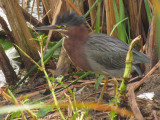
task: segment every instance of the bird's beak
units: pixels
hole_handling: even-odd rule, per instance
[[[46,26],[43,26],[35,28],[35,30],[49,30],[58,31],[62,31],[64,29],[62,29],[56,25],[50,25]]]

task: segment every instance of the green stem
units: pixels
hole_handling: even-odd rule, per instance
[[[96,32],[99,33],[100,31],[100,10],[101,4],[101,0],[99,0],[98,3],[97,11],[96,16]]]
[[[11,91],[8,89],[7,90],[8,93],[12,99],[14,103],[15,104],[16,104],[17,106],[18,102]]]
[[[57,93],[67,88],[78,81],[78,80],[82,79],[87,76],[93,73],[94,72],[87,71],[89,72],[87,72],[78,78],[74,81],[68,85],[54,92]],[[37,102],[45,99],[49,97],[50,96],[51,96],[51,94],[46,96],[33,102],[30,103],[33,104]]]
[[[64,38],[62,38],[55,46],[50,49],[50,51],[48,51],[44,57],[44,61],[45,59],[44,64],[45,64],[49,61],[54,51],[62,45],[62,42]],[[22,82],[26,80],[26,79],[32,72],[38,68],[37,64],[36,66],[35,64],[31,69],[32,70],[28,70],[30,71],[25,75],[23,79],[19,80],[19,81],[13,89],[16,89]],[[39,66],[41,63],[41,60],[39,60],[38,63]]]
[[[54,101],[56,108],[58,111],[63,120],[65,120],[65,118],[60,109],[58,105],[58,102],[53,88],[54,84],[54,82],[52,87],[52,85],[48,75],[45,69],[44,61],[43,56],[43,38],[42,37],[38,38],[41,39],[38,41],[40,41],[41,55],[41,69],[44,73],[48,83],[50,91],[51,91]]]
[[[60,109],[58,105],[58,103],[54,90],[50,80],[46,71],[44,67],[43,71],[46,77],[49,87],[50,90],[52,94],[56,108],[58,111],[63,120],[65,120],[65,118]]]
[[[141,36],[136,37],[133,41],[132,41],[127,54],[126,59],[126,64],[124,73],[122,82],[119,89],[120,93],[121,94],[122,94],[126,91],[126,87],[125,82],[128,81],[130,73],[131,73],[131,69],[133,60],[133,54],[132,50],[135,43],[137,41],[141,39]]]
[[[15,44],[14,44],[24,55],[28,58],[35,64],[40,68],[40,65],[35,61],[26,53],[18,46]]]
[[[95,6],[99,1],[100,0],[96,0],[95,2],[91,7],[86,13],[84,16],[85,19],[89,14],[90,12]]]
[[[13,101],[15,105],[18,105],[18,101],[17,100],[13,94],[8,88],[7,90],[8,94],[9,94]],[[23,119],[26,120],[27,120],[22,110],[20,111]]]

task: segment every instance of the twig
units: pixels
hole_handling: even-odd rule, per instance
[[[151,76],[154,72],[160,65],[160,60],[148,73],[145,77],[132,87],[134,87],[134,90],[136,90],[139,86],[143,84],[147,78]]]
[[[135,98],[134,89],[135,88],[131,87],[128,92],[128,99],[132,110],[137,120],[144,120],[143,116],[142,115],[140,110],[139,109]]]
[[[131,106],[131,108],[135,116],[138,120],[144,120],[144,119],[140,111],[136,102],[134,90],[135,90],[142,84],[143,84],[146,79],[153,74],[156,69],[160,66],[160,60],[150,71],[149,73],[148,71],[148,73],[144,78],[129,89],[128,94],[128,99]]]
[[[156,113],[155,109],[154,111],[153,109],[152,113],[154,117],[155,120],[158,120]]]

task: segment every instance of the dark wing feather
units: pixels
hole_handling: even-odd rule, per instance
[[[123,68],[125,67],[125,63],[126,55],[128,51],[129,45],[120,40],[117,39],[107,35],[105,34],[96,33],[92,34],[89,34],[89,39],[86,44],[87,48],[87,54],[94,60],[105,67],[106,69],[110,70]],[[148,61],[148,59],[144,54],[139,52],[134,49],[133,50],[134,63],[139,63]]]

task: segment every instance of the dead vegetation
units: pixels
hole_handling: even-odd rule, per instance
[[[154,77],[159,75],[159,69],[160,63],[158,59],[160,52],[159,53],[160,38],[159,34],[160,18],[160,9],[158,6],[160,3],[158,0],[153,1],[149,0],[137,0],[134,1],[130,0],[66,0],[44,0],[40,1],[43,6],[43,16],[40,16],[39,11],[39,0],[36,0],[39,21],[31,15],[33,14],[27,12],[25,7],[28,3],[24,3],[21,8],[18,3],[19,2],[7,0],[0,0],[0,7],[5,11],[11,28],[11,32],[1,18],[0,23],[12,43],[17,45],[35,61],[38,62],[40,57],[39,57],[38,52],[40,48],[36,41],[30,40],[32,36],[28,28],[32,25],[36,27],[44,25],[54,25],[58,14],[62,14],[66,11],[75,11],[77,14],[86,16],[87,26],[90,32],[101,32],[110,35],[115,26],[119,24],[112,33],[112,36],[116,37],[128,43],[133,39],[139,35],[141,35],[142,39],[139,43],[135,45],[135,48],[145,53],[150,58],[150,62],[145,65],[141,65],[141,69],[143,70],[144,74],[143,78],[140,78],[133,74],[133,75],[127,86],[127,92],[125,96],[121,96],[121,102],[118,108],[111,106],[110,102],[114,96],[114,84],[112,79],[109,79],[108,87],[104,95],[103,104],[97,103],[101,90],[101,88],[104,82],[100,83],[98,88],[94,88],[98,78],[93,74],[87,75],[74,66],[72,64],[62,47],[59,57],[53,58],[46,64],[46,70],[49,76],[57,77],[61,75],[64,77],[59,83],[55,82],[53,87],[58,103],[56,107],[55,101],[47,88],[46,78],[44,77],[43,73],[37,70],[30,75],[28,82],[24,82],[24,78],[19,84],[23,83],[21,86],[17,85],[17,89],[14,93],[16,100],[14,98],[8,91],[8,87],[1,87],[0,90],[1,99],[0,106],[3,106],[13,104],[20,106],[24,104],[26,99],[29,99],[30,106],[38,101],[45,102],[41,107],[39,106],[33,110],[21,108],[21,118],[24,119],[42,119],[46,120],[51,119],[62,119],[58,111],[59,108],[66,119],[78,119],[82,118],[87,120],[94,119],[98,120],[103,119],[111,119],[110,111],[114,111],[119,114],[117,119],[124,120],[131,120],[135,119],[140,120],[156,120],[160,119],[159,84],[159,77]],[[18,80],[18,78],[13,71],[8,62],[3,49],[0,49],[1,51],[0,57],[2,57],[0,64],[5,75],[8,85],[15,85]],[[57,43],[57,40],[61,39],[61,35],[59,33],[51,31],[47,31],[43,34],[48,35],[43,53],[47,56],[47,49],[50,42]],[[24,53],[17,49],[25,69],[29,72],[34,65],[32,61],[27,58]],[[153,100],[148,100],[136,97],[139,94],[143,92],[153,92],[156,94]],[[2,117],[9,119],[14,116],[13,114],[9,114]],[[120,85],[121,79],[117,79]],[[145,4],[148,1],[149,7]],[[27,20],[31,25],[26,24]],[[44,111],[39,110],[39,108],[44,109]],[[157,89],[153,90],[155,85]],[[155,84],[150,84],[154,81]],[[9,78],[15,78],[13,80]],[[35,33],[36,31],[32,28]],[[48,106],[51,107],[49,110]],[[58,107],[58,109],[53,109]],[[43,113],[47,113],[45,114],[41,115]],[[43,118],[36,118],[41,117]]]

